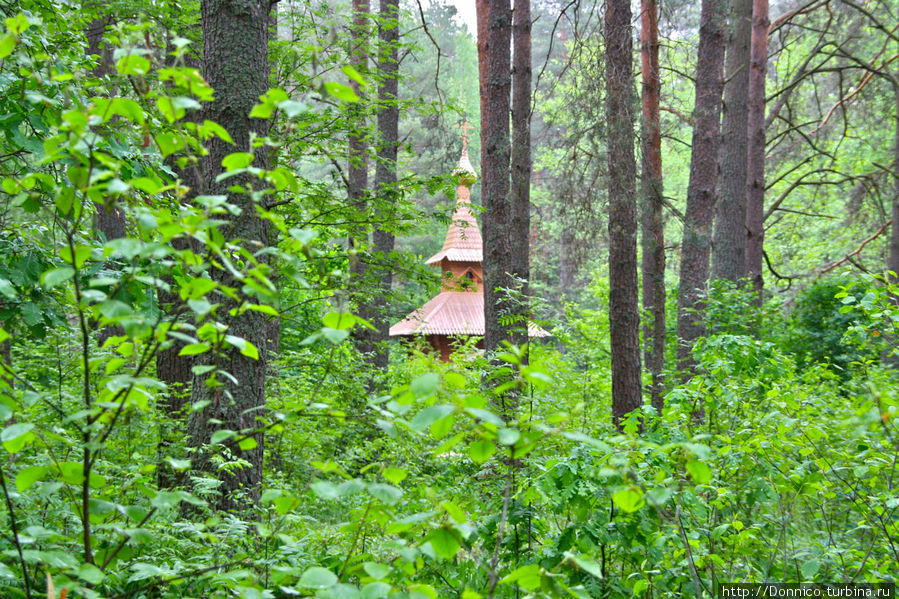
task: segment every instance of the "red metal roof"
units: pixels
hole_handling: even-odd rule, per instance
[[[483,291],[443,291],[424,305],[390,328],[389,336],[430,335],[464,335],[483,336],[485,332],[484,305]],[[546,337],[550,334],[531,322],[528,327],[529,337]]]
[[[390,336],[423,334],[452,335],[484,335],[485,329],[483,292],[471,292],[443,291],[424,305],[390,328]]]

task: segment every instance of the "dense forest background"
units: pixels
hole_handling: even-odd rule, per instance
[[[294,597],[346,598],[716,596],[723,582],[895,582],[899,571],[897,339],[899,316],[899,4],[891,0],[577,1],[477,0],[479,37],[444,3],[242,0],[0,2],[0,492],[0,598]],[[464,135],[479,182],[471,190],[485,237],[487,352],[466,341],[446,364],[423,341],[389,341],[385,330],[438,292],[442,280],[422,262],[440,248],[452,214]],[[535,322],[553,336],[527,343],[526,322]]]

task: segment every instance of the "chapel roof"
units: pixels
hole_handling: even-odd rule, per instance
[[[390,328],[389,336],[434,335],[462,335],[483,336],[485,332],[484,301],[483,292],[461,291],[443,291],[424,305]],[[550,334],[533,323],[529,323],[528,328],[529,337],[546,337]]]

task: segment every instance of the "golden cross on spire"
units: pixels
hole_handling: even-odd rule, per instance
[[[462,130],[463,152],[467,151],[468,139],[468,131],[476,128],[466,122],[468,121],[463,121],[461,124],[456,126],[456,128]]]

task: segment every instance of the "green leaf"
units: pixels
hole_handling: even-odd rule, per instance
[[[226,429],[222,429],[214,432],[210,439],[210,444],[215,445],[223,442],[233,438],[237,435],[234,431]]]
[[[493,424],[498,427],[504,426],[504,421],[494,413],[484,409],[476,408],[466,408],[466,412],[487,423]]]
[[[707,484],[711,479],[712,474],[710,468],[705,463],[694,460],[692,460],[686,463],[686,468],[693,480],[698,484]]]
[[[0,434],[0,441],[5,449],[10,453],[16,453],[22,449],[26,444],[35,438],[34,433],[30,431],[35,427],[32,423],[16,423],[4,429]]]
[[[238,152],[227,155],[222,161],[222,166],[228,171],[236,170],[245,168],[251,164],[254,158],[253,154],[242,152]]]
[[[239,448],[244,451],[249,451],[256,448],[259,445],[256,439],[252,437],[247,437],[238,442]]]
[[[581,442],[589,445],[608,453],[612,451],[609,445],[585,434],[578,432],[563,432],[562,435],[566,438],[577,442]]]
[[[375,483],[368,485],[367,489],[370,495],[381,501],[384,505],[394,505],[399,502],[402,496],[402,490],[394,486],[378,483]]]
[[[181,350],[178,355],[181,356],[187,356],[200,354],[209,351],[212,347],[207,343],[203,342],[201,343],[195,343],[184,346]]]
[[[301,577],[299,583],[300,586],[314,589],[325,589],[334,586],[338,581],[337,576],[331,571],[321,567],[312,567],[305,571]]]
[[[601,567],[596,561],[586,557],[580,556],[572,556],[571,558],[580,569],[592,575],[597,578],[602,579],[604,578]]]
[[[385,479],[394,484],[398,484],[408,476],[407,471],[399,468],[389,467],[384,469],[382,473]]]
[[[434,455],[440,455],[446,453],[450,451],[460,442],[464,439],[465,433],[457,433],[457,434],[443,442],[441,445],[434,449]]]
[[[175,153],[185,147],[185,142],[179,133],[168,132],[164,132],[156,135],[154,139],[159,148],[163,158]]]
[[[804,562],[800,569],[801,574],[804,579],[808,580],[812,579],[817,574],[820,569],[821,564],[818,559],[813,558]]]
[[[635,512],[644,506],[645,502],[643,492],[638,488],[625,488],[615,492],[612,496],[613,502],[623,511],[627,513]]]
[[[150,70],[150,61],[145,57],[131,54],[124,56],[118,61],[117,66],[118,73],[121,75],[146,75]]]
[[[363,565],[365,572],[371,577],[378,580],[382,579],[388,576],[391,570],[390,566],[374,562],[365,562]]]
[[[496,446],[492,442],[485,440],[481,440],[470,444],[468,450],[471,460],[477,464],[481,464],[487,461],[496,451]]]
[[[435,422],[450,414],[455,410],[454,406],[445,404],[444,405],[430,406],[420,411],[412,420],[410,424],[413,429],[420,432]]]
[[[0,60],[4,59],[12,53],[15,48],[17,39],[16,36],[10,33],[8,33],[1,38],[0,39]]]
[[[367,82],[364,78],[353,66],[349,65],[344,65],[340,70],[345,74],[352,80],[357,82],[364,88],[368,86]]]
[[[29,28],[30,24],[27,16],[21,12],[13,16],[6,18],[4,21],[8,30],[12,34],[19,35]]]
[[[439,374],[431,372],[415,378],[410,385],[410,389],[416,398],[421,399],[432,396],[436,393],[439,381]]]
[[[230,344],[240,350],[241,354],[255,360],[259,360],[259,353],[257,348],[250,342],[240,337],[230,335],[226,335],[225,340]]]
[[[324,85],[325,91],[330,95],[341,101],[353,103],[361,101],[360,99],[354,90],[350,86],[337,82],[325,82]]]
[[[441,507],[459,524],[464,524],[467,520],[467,516],[457,504],[451,501],[445,501],[441,503]]]
[[[96,566],[91,564],[86,563],[81,565],[78,572],[78,577],[86,582],[97,585],[105,578],[105,574]]]
[[[217,136],[218,137],[227,143],[234,144],[233,139],[225,128],[214,122],[206,119],[198,131],[201,136],[205,139],[207,139],[213,136]]]
[[[356,321],[356,317],[350,313],[330,312],[323,317],[322,322],[324,327],[341,330],[347,330],[352,328]]]
[[[49,468],[46,466],[30,466],[20,471],[16,477],[16,486],[19,492],[23,492],[27,490],[43,477]]]
[[[456,531],[445,527],[434,531],[429,535],[428,540],[436,553],[441,557],[447,560],[453,559],[461,546],[461,542],[457,537]]]
[[[540,585],[542,576],[540,567],[536,564],[529,564],[518,568],[501,580],[503,584],[516,584],[526,590],[531,591],[537,589]]]
[[[127,98],[115,98],[112,102],[110,107],[112,112],[123,117],[132,122],[143,125],[145,121],[144,112],[140,105],[134,100]]]
[[[63,482],[77,486],[81,485],[84,481],[84,465],[79,462],[58,462],[54,465],[57,467],[60,477]],[[106,479],[91,470],[89,477],[89,485],[95,488],[102,488],[106,483]]]
[[[27,302],[21,307],[21,312],[23,319],[28,326],[34,326],[43,321],[43,314],[40,307],[36,304],[32,302]]]
[[[392,589],[392,588],[389,584],[382,582],[373,582],[366,585],[362,588],[362,595],[363,599],[381,599],[386,598]]]
[[[498,432],[498,441],[503,445],[509,446],[513,445],[518,441],[521,436],[520,432],[518,430],[507,428],[501,428]]]
[[[74,252],[74,259],[71,248],[67,246],[62,246],[59,250],[60,257],[65,263],[73,265],[77,269],[81,267],[90,256],[92,249],[87,246],[76,246]]]
[[[42,281],[45,288],[50,289],[70,279],[74,276],[75,272],[74,268],[70,267],[61,267],[44,272],[42,277]]]
[[[349,337],[351,331],[345,330],[341,330],[325,327],[320,330],[322,336],[323,336],[331,343],[336,345],[339,344]]]
[[[278,109],[284,113],[287,118],[291,118],[309,111],[309,107],[305,104],[301,102],[290,100],[279,102]]]

